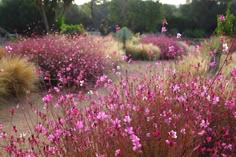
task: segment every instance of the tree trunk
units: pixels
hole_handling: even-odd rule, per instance
[[[42,5],[41,6],[40,8],[43,21],[43,22],[45,26],[47,34],[50,30],[48,20],[44,9]]]

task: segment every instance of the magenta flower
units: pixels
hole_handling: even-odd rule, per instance
[[[125,133],[126,132],[130,135],[134,133],[133,131],[133,127],[128,127],[125,129]]]
[[[83,121],[77,121],[76,125],[76,129],[82,129],[84,126]]]
[[[124,122],[129,123],[131,122],[131,119],[129,115],[127,115],[126,117],[125,115]]]
[[[169,46],[169,52],[174,52],[175,51],[175,47],[173,46]]]
[[[99,112],[97,116],[97,119],[102,120],[106,119],[107,117],[108,119],[108,116],[105,112],[101,111],[103,112]]]
[[[234,68],[231,72],[232,77],[236,78],[236,68]]]
[[[163,26],[161,30],[162,33],[168,32],[167,31],[166,27]]]
[[[47,103],[51,102],[53,97],[52,94],[48,94],[41,99],[46,103]]]
[[[119,156],[121,154],[121,150],[119,149],[118,148],[115,152],[115,156]]]
[[[133,150],[136,151],[140,149],[142,145],[141,145],[140,141],[140,137],[139,139],[135,134],[132,134],[130,137],[131,140],[133,145]]]
[[[222,21],[225,21],[225,16],[224,15],[220,15],[219,19]]]
[[[209,125],[209,121],[207,120],[202,120],[200,126],[202,128],[207,128]]]

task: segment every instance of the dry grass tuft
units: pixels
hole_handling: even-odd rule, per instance
[[[154,60],[154,61],[159,59],[160,57],[161,52],[159,48],[160,47],[155,46],[151,44],[141,44],[130,42],[129,42],[126,47],[126,55],[131,56],[132,59],[135,60]]]
[[[0,59],[7,54],[6,53],[6,52],[4,48],[0,46]]]
[[[28,91],[35,89],[35,84],[38,80],[38,77],[35,66],[24,58],[16,56],[5,56],[7,57],[3,57],[0,61],[0,96],[8,96],[12,95],[17,96],[25,94],[27,90]]]
[[[176,66],[177,71],[182,72],[189,72],[193,74],[198,76],[202,76],[206,77],[208,75],[207,72],[209,66],[211,55],[210,57],[210,52],[214,50],[214,47],[218,47],[217,46],[219,39],[219,38],[214,37],[209,40],[207,40],[203,42],[199,52],[195,52],[183,57],[183,60],[179,62]],[[221,72],[225,77],[229,77],[231,76],[230,74],[232,70],[232,69],[236,67],[236,54],[231,52],[226,61],[226,59],[227,55],[225,54],[222,55],[220,61],[220,67],[222,67],[222,71]],[[225,61],[225,65],[224,63]]]

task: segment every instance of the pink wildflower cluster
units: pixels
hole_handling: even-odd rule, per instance
[[[30,125],[31,131],[25,136],[20,136],[16,126],[12,126],[14,131],[8,134],[0,126],[0,139],[3,143],[4,152],[12,156],[97,156],[101,157],[118,156],[167,156],[171,154],[178,156],[218,156],[233,157],[236,152],[236,115],[235,100],[236,102],[235,88],[228,89],[227,86],[230,80],[218,79],[219,81],[212,87],[212,79],[197,77],[191,74],[178,74],[170,70],[166,70],[166,75],[170,78],[162,77],[159,73],[151,71],[152,65],[148,65],[146,70],[150,72],[129,75],[128,70],[125,76],[121,75],[119,84],[105,84],[104,89],[105,95],[95,91],[87,95],[80,94],[65,94],[58,92],[52,96],[50,93],[43,97],[42,103],[47,104],[47,109],[43,111],[39,109],[31,102],[29,102],[33,112],[37,115],[37,122]],[[101,76],[100,81],[106,80],[107,76]],[[83,107],[85,100],[87,105]]]
[[[49,36],[40,37],[23,39],[16,43],[11,42],[6,44],[7,51],[11,51],[11,53],[27,57],[37,65],[38,65],[40,69],[39,72],[43,74],[43,79],[47,82],[54,84],[60,83],[61,84],[66,84],[75,85],[80,88],[82,85],[94,82],[104,73],[105,67],[107,67],[107,62],[105,57],[102,53],[103,48],[101,44],[103,42],[99,39],[96,39],[96,35],[93,38],[84,36],[73,36],[51,35]]]
[[[161,54],[160,59],[173,59],[177,58],[177,57],[182,55],[184,50],[183,49],[183,48],[179,46],[175,38],[172,38],[165,35],[153,36],[155,35],[148,35],[141,38],[141,40],[142,43],[150,43],[154,45],[159,47],[161,50]]]

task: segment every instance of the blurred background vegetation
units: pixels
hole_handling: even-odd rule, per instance
[[[100,31],[103,36],[110,32],[114,32],[117,24],[121,27],[125,26],[136,33],[158,33],[161,29],[161,20],[165,18],[168,23],[167,27],[169,35],[170,34],[176,35],[176,33],[182,33],[184,37],[197,38],[208,37],[215,31],[217,24],[217,15],[225,14],[227,6],[227,2],[231,2],[231,13],[236,16],[236,0],[198,0],[186,1],[186,4],[177,6],[174,5],[162,4],[158,1],[146,0],[147,1],[137,0],[92,0],[89,2],[82,5],[77,5],[71,0],[0,0],[0,35],[3,35],[5,31],[11,33],[16,33],[24,35],[40,34],[52,31],[59,31],[62,27],[60,22],[63,17],[64,24],[80,26],[83,28],[78,28],[79,30],[84,28],[87,31]]]

